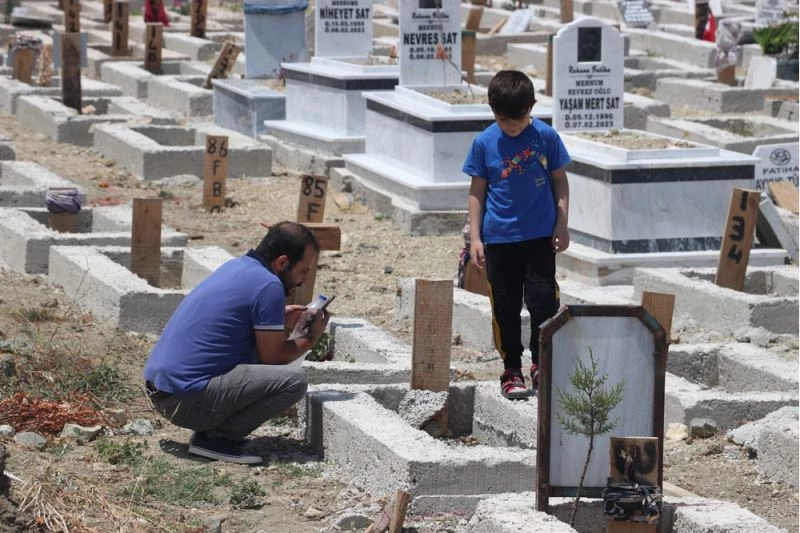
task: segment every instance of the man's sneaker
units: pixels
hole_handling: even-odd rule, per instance
[[[191,454],[210,459],[242,464],[260,464],[264,461],[261,456],[244,453],[242,444],[220,437],[211,437],[202,432],[195,432],[190,441],[188,451]]]
[[[534,391],[538,390],[539,380],[539,368],[537,364],[533,363],[530,369],[530,374],[532,383],[531,390]]]
[[[500,378],[501,384],[501,392],[504,397],[508,399],[526,399],[529,395],[529,391],[525,386],[524,379],[522,375],[521,369],[506,369]]]

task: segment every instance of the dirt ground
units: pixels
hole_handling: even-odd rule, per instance
[[[119,435],[113,430],[93,444],[74,444],[48,434],[48,445],[39,452],[0,438],[8,453],[6,470],[20,480],[11,483],[10,499],[21,509],[38,517],[40,527],[73,531],[213,531],[244,532],[306,533],[327,527],[336,518],[349,511],[373,517],[391,494],[367,494],[349,485],[304,443],[302,431],[289,417],[259,428],[252,445],[270,452],[264,466],[250,467],[210,462],[186,455],[187,431],[163,423],[148,406],[141,389],[141,372],[154,337],[125,333],[79,310],[59,288],[48,286],[44,277],[20,275],[4,270],[0,272],[0,370],[9,359],[17,371],[16,379],[0,374],[0,401],[16,388],[53,399],[85,386],[99,406],[122,410],[129,420],[144,418],[156,425],[153,437]],[[43,136],[22,131],[11,116],[0,116],[0,129],[14,141],[18,160],[33,160],[86,189],[90,205],[124,204],[137,197],[164,198],[164,224],[191,236],[190,246],[217,245],[238,256],[257,244],[265,231],[262,224],[294,218],[300,184],[296,176],[276,167],[273,175],[258,179],[231,179],[228,183],[228,208],[220,214],[208,214],[200,208],[202,190],[196,179],[166,180],[160,184],[142,182],[90,149],[52,143]],[[355,202],[337,205],[330,193],[324,219],[342,225],[342,250],[322,253],[317,280],[317,291],[338,296],[330,311],[338,315],[364,318],[409,342],[411,326],[394,321],[396,281],[407,277],[454,278],[462,240],[460,235],[409,237],[396,230],[390,221]],[[705,440],[666,442],[665,479],[702,496],[733,501],[789,531],[798,531],[798,492],[793,487],[768,482],[757,473],[754,460],[719,437]],[[468,377],[496,379],[501,365],[492,357],[453,346],[454,365],[465,370]],[[454,532],[464,517],[446,517],[422,522],[409,516],[406,531]],[[697,331],[682,331],[686,342],[696,340]]]

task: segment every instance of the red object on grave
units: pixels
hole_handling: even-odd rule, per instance
[[[144,5],[144,20],[146,23],[151,22],[155,23],[159,22],[163,24],[164,27],[169,26],[169,23],[163,1],[158,2],[158,10],[157,17],[153,10],[152,0],[145,0]]]
[[[708,17],[704,31],[703,30],[702,40],[708,41],[714,43],[716,42],[716,29],[717,25],[716,20],[711,11],[709,9]]]

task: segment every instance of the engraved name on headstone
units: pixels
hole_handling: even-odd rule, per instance
[[[372,0],[317,0],[315,14],[315,55],[321,57],[365,57],[370,55],[372,44]]]
[[[798,186],[798,177],[799,161],[798,157],[799,149],[797,143],[781,143],[781,144],[759,145],[752,154],[760,160],[756,163],[755,176],[756,190],[766,191],[770,182],[781,181],[786,181]]]

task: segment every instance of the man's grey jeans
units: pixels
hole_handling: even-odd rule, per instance
[[[307,375],[300,365],[239,365],[226,374],[212,378],[203,391],[186,396],[170,396],[156,400],[151,397],[151,401],[158,412],[175,425],[199,432],[211,432],[215,435],[238,441],[243,439],[267,420],[279,415],[304,397],[308,383]]]

